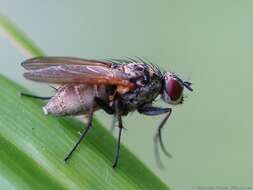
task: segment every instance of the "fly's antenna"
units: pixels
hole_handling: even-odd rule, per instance
[[[193,91],[193,88],[191,87],[192,83],[188,81],[184,81],[176,75],[173,76],[185,87],[190,91]]]

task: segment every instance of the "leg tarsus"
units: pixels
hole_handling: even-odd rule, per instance
[[[163,169],[164,167],[164,166],[161,160],[159,150],[159,146],[157,141],[158,139],[157,140],[157,135],[155,135],[153,141],[154,139],[153,145],[154,143],[154,148],[155,160],[159,169]]]
[[[147,115],[153,116],[163,114],[167,113],[166,114],[166,115],[158,127],[156,135],[154,136],[155,154],[157,163],[159,167],[159,168],[163,168],[163,166],[160,157],[158,149],[158,144],[160,145],[161,149],[165,155],[169,158],[173,157],[172,156],[166,149],[163,142],[162,137],[162,129],[165,124],[170,116],[172,109],[170,108],[163,108],[155,107],[147,105],[137,110],[141,113]]]
[[[123,127],[119,127],[119,131],[118,136],[117,146],[115,154],[113,163],[112,167],[115,168],[117,165],[119,159],[120,151],[121,136]]]
[[[117,99],[115,102],[116,110],[116,116],[118,120],[118,126],[119,130],[117,143],[116,150],[113,163],[112,167],[115,168],[117,165],[119,159],[120,153],[121,138],[123,126],[122,121],[122,117],[120,113],[119,103]]]
[[[34,95],[21,92],[20,91],[19,95],[22,96],[31,98],[44,100],[48,100],[52,98],[50,95],[50,97],[46,97],[36,96]]]
[[[84,138],[87,133],[92,127],[93,110],[93,107],[92,105],[90,110],[89,117],[89,118],[87,126],[83,131],[80,137],[74,146],[64,159],[65,162],[67,162],[78,146]]]
[[[161,130],[159,130],[155,137],[155,138],[159,140],[159,143],[161,148],[163,152],[168,158],[172,158],[172,155],[167,151],[163,142],[161,134]]]
[[[160,124],[158,128],[157,134],[156,134],[155,138],[159,140],[158,141],[163,152],[168,158],[171,158],[172,156],[166,149],[163,142],[162,137],[162,129],[165,124],[170,116],[172,111],[172,110],[170,107],[169,110],[164,118]]]

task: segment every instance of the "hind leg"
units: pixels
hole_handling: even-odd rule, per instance
[[[48,100],[52,98],[52,96],[48,97],[44,97],[38,96],[33,95],[21,92],[20,93],[19,95],[22,96],[31,98],[44,100]]]
[[[87,123],[87,125],[81,134],[81,135],[78,140],[70,151],[64,159],[65,162],[67,162],[77,148],[81,142],[85,137],[88,132],[92,127],[93,114],[94,112],[93,106],[92,105],[89,111],[88,125]]]

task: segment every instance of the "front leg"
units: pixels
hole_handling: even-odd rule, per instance
[[[162,137],[162,133],[161,135],[162,129],[163,127],[169,118],[171,114],[172,110],[171,108],[162,108],[150,106],[144,106],[140,108],[139,107],[138,112],[146,115],[153,116],[164,114],[166,114],[164,118],[158,127],[158,129],[154,139],[155,141],[155,146],[159,142],[160,145],[162,150],[167,157],[172,157],[171,155],[166,149],[163,142]],[[161,160],[158,157],[157,158],[157,160]],[[156,156],[160,156],[157,154],[156,154]]]
[[[145,106],[138,109],[138,112],[146,115],[153,116],[164,114],[166,114],[164,118],[158,127],[158,130],[156,135],[155,136],[155,140],[156,144],[158,139],[160,144],[162,150],[167,157],[172,157],[168,151],[166,149],[163,142],[162,138],[162,134],[161,134],[163,126],[165,125],[170,116],[172,112],[172,109],[170,108],[162,108],[150,106]]]
[[[170,112],[171,112],[171,108],[164,108],[149,106],[144,106],[140,108],[138,108],[138,112],[145,115],[154,116],[164,114]]]
[[[122,117],[120,111],[120,105],[119,100],[117,100],[113,103],[115,103],[115,108],[116,112],[115,113],[115,117],[117,118],[118,122],[118,126],[119,130],[117,143],[116,150],[113,163],[112,167],[115,168],[117,165],[119,159],[120,151],[121,138],[123,126]]]

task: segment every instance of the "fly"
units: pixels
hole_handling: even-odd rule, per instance
[[[152,116],[164,114],[166,115],[158,127],[156,138],[160,144],[164,154],[168,154],[164,147],[161,135],[161,131],[172,112],[171,108],[154,107],[152,104],[159,95],[167,104],[175,105],[183,103],[183,92],[184,88],[193,91],[191,82],[182,80],[179,76],[171,72],[163,72],[156,66],[141,59],[110,59],[105,61],[74,58],[68,57],[37,57],[26,60],[21,64],[28,72],[24,73],[24,77],[31,80],[36,81],[56,84],[61,85],[56,90],[56,94],[51,97],[42,97],[21,93],[21,95],[39,99],[48,99],[49,101],[43,108],[44,113],[58,116],[81,115],[81,114],[88,115],[88,122],[79,139],[65,158],[64,161],[67,162],[87,133],[92,127],[92,123],[94,112],[100,109],[113,116],[118,120],[118,126],[119,130],[115,154],[112,167],[115,168],[119,160],[121,136],[123,127],[122,120],[122,116],[126,116],[129,112],[137,111],[142,114]]]

